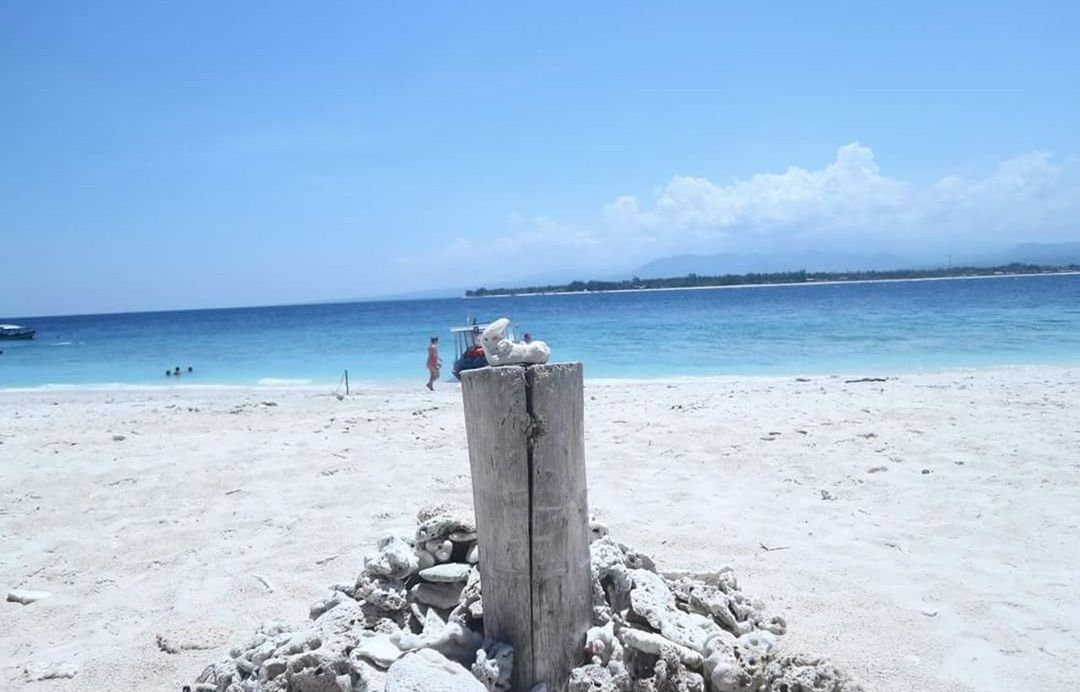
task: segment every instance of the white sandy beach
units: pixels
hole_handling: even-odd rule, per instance
[[[762,598],[789,621],[783,648],[827,655],[876,691],[1064,689],[1075,683],[1080,651],[1080,539],[1080,369],[1037,367],[898,376],[885,382],[846,383],[844,377],[712,379],[586,384],[586,439],[591,509],[616,535],[671,568],[734,567],[746,593]],[[412,528],[415,510],[434,500],[472,501],[459,388],[445,383],[433,394],[417,386],[370,388],[342,401],[315,390],[166,388],[151,390],[0,391],[0,589],[46,590],[52,597],[29,605],[0,602],[0,690],[178,690],[265,620],[301,621],[330,583],[353,580],[373,542],[390,531]],[[78,668],[73,678],[28,682],[24,669],[64,662]],[[167,654],[165,648],[200,647]]]

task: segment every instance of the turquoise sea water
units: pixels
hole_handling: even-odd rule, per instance
[[[174,384],[163,372],[168,368],[194,366],[194,374],[180,377],[181,384],[336,384],[346,368],[354,381],[425,380],[425,351],[430,335],[441,335],[446,378],[454,350],[449,328],[463,323],[468,313],[482,321],[506,314],[523,330],[551,343],[556,360],[582,360],[588,377],[647,377],[726,374],[879,373],[971,366],[1080,362],[1080,276],[1031,276],[988,279],[765,287],[729,289],[334,304],[80,316],[6,319],[37,328],[39,337],[29,342],[0,342],[0,388],[52,385]]]

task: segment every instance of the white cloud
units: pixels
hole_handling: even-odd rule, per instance
[[[984,179],[968,180],[955,176],[947,176],[931,187],[927,194],[926,207],[927,215],[959,231],[964,231],[966,217],[976,219],[980,225],[1005,231],[1017,231],[1046,221],[1047,214],[1061,210],[1062,205],[1075,207],[1076,199],[1075,191],[1058,186],[1064,167],[1053,163],[1049,152],[1031,152],[1003,162],[992,175]]]
[[[861,226],[901,207],[909,194],[909,185],[881,176],[871,150],[856,143],[841,147],[834,162],[814,172],[792,166],[782,173],[762,173],[729,185],[718,185],[706,179],[677,176],[660,190],[651,210],[644,211],[641,220],[647,225],[661,225],[676,229],[724,229],[740,227],[757,232],[783,231],[797,225],[811,225],[840,229]]]
[[[1059,187],[1062,169],[1047,152],[1033,152],[1005,161],[989,176],[978,180],[951,176],[925,187],[881,174],[872,149],[855,142],[840,148],[834,161],[815,171],[792,166],[782,173],[762,173],[724,186],[703,178],[676,176],[658,190],[650,204],[644,205],[636,197],[622,196],[604,207],[604,217],[610,231],[699,237],[762,236],[776,238],[800,235],[845,237],[853,231],[884,239],[890,236],[917,234],[962,236],[977,232],[982,239],[997,233],[1020,234],[1046,221],[1047,213],[1077,209],[1077,191]]]
[[[566,224],[543,217],[528,219],[513,213],[504,233],[482,240],[458,240],[446,250],[448,256],[460,257],[467,253],[504,260],[517,257],[536,269],[572,266],[610,267],[679,252],[767,251],[772,248],[843,249],[901,252],[934,245],[996,242],[1004,244],[1029,240],[1077,239],[1080,234],[1080,190],[1064,173],[1077,162],[1057,163],[1049,152],[1034,151],[1004,161],[984,177],[971,178],[949,175],[927,185],[883,175],[871,148],[856,142],[839,147],[834,160],[815,170],[792,166],[779,173],[761,173],[725,184],[698,177],[676,175],[645,199],[625,194],[602,206],[600,218],[588,224]]]

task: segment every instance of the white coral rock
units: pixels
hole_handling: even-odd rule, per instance
[[[416,533],[416,539],[418,543],[436,540],[441,541],[456,532],[471,533],[476,532],[475,519],[470,509],[447,503],[426,507],[418,512],[417,517],[419,524]]]
[[[410,593],[416,602],[442,609],[452,609],[460,603],[463,583],[418,583],[412,587]]]
[[[16,589],[8,591],[6,601],[17,603],[23,605],[28,605],[41,600],[51,597],[51,593],[44,591]]]
[[[419,572],[419,576],[423,579],[430,582],[449,583],[462,583],[467,581],[472,569],[471,565],[463,563],[444,563],[423,570]]]
[[[393,642],[404,651],[411,651],[419,649],[433,649],[452,659],[471,664],[475,659],[475,653],[482,643],[482,636],[456,621],[445,622],[432,610],[428,610],[424,617],[420,634],[405,630],[390,636]]]
[[[76,676],[79,669],[75,664],[64,662],[35,662],[28,665],[24,668],[24,675],[27,681],[39,681],[54,680],[72,678]]]
[[[358,600],[362,600],[384,611],[398,611],[404,609],[407,604],[407,592],[403,581],[393,580],[370,576],[363,572],[358,578],[355,590],[355,596]]]
[[[419,568],[419,560],[412,545],[396,535],[379,540],[377,551],[364,557],[365,569],[370,574],[393,579],[405,579]]]
[[[386,669],[402,656],[402,652],[394,643],[389,635],[374,633],[370,634],[366,633],[359,638],[356,645],[350,655],[370,662],[379,668]]]
[[[515,364],[543,364],[549,360],[551,353],[550,349],[546,343],[541,341],[533,341],[529,343],[517,342],[512,341],[506,337],[506,331],[510,320],[506,318],[499,318],[490,324],[481,335],[481,344],[487,360],[490,365],[495,366]]]
[[[615,639],[613,622],[609,621],[604,625],[592,627],[587,631],[585,649],[588,659],[595,663],[607,665],[611,658]]]
[[[476,660],[470,668],[474,675],[490,692],[506,692],[510,691],[513,660],[513,647],[499,642],[489,641],[476,654]]]
[[[628,628],[624,628],[619,632],[619,636],[626,647],[642,652],[660,656],[664,647],[671,647],[674,651],[682,664],[694,669],[702,670],[703,658],[698,652],[688,648],[671,642],[659,634]]]
[[[484,685],[462,666],[449,660],[439,652],[429,649],[422,649],[402,657],[390,667],[386,680],[386,692],[488,692]]]

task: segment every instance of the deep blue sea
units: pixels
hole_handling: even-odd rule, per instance
[[[583,360],[587,377],[642,378],[665,376],[840,373],[878,374],[957,367],[1046,363],[1080,364],[1080,275],[982,279],[733,288],[725,289],[356,303],[7,319],[39,330],[35,341],[0,341],[0,388],[53,385],[176,384],[163,374],[167,368],[192,366],[195,372],[181,376],[180,384],[337,384],[346,368],[354,382],[425,380],[424,363],[429,336],[440,335],[447,379],[455,345],[448,330],[472,316],[481,322],[505,315],[535,338],[550,342],[555,360]]]

